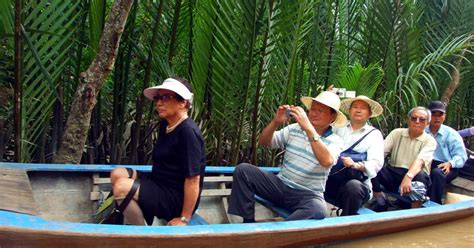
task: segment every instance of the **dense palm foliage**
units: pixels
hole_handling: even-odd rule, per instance
[[[267,165],[278,163],[276,152],[256,148],[256,141],[261,130],[273,117],[276,107],[284,103],[300,105],[299,97],[314,94],[332,84],[374,98],[384,105],[385,114],[372,122],[386,132],[404,124],[404,117],[410,108],[440,98],[452,79],[452,71],[459,68],[459,87],[450,99],[448,123],[455,128],[462,128],[473,124],[474,72],[473,60],[474,3],[470,0],[443,1],[439,0],[331,0],[319,1],[309,0],[287,1],[265,0],[187,0],[147,1],[135,1],[128,19],[113,73],[102,88],[91,122],[91,128],[83,159],[83,163],[125,163],[142,164],[150,162],[149,152],[156,135],[157,120],[152,103],[142,98],[142,89],[157,84],[170,75],[178,75],[191,80],[195,95],[192,115],[203,131],[206,141],[209,164],[234,164],[244,160]],[[98,42],[111,4],[108,0],[45,1],[24,0],[22,8],[22,127],[22,161],[48,162],[57,150],[80,73],[85,70],[95,56]],[[0,86],[1,96],[0,128],[6,123],[0,135],[0,146],[8,145],[1,138],[13,139],[13,126],[4,120],[12,119],[14,0],[0,0]]]

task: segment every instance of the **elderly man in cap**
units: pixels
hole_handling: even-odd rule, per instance
[[[434,138],[424,132],[424,130],[430,122],[431,112],[427,109],[423,107],[415,107],[408,112],[408,128],[401,128],[395,129],[388,135],[384,141],[384,155],[391,154],[389,164],[381,169],[377,175],[372,181],[375,200],[372,209],[376,211],[383,211],[387,209],[387,205],[381,190],[381,185],[391,192],[398,192],[403,196],[407,196],[411,199],[411,208],[421,207],[422,200],[425,200],[426,192],[432,182],[429,177],[430,171],[430,165],[433,157],[433,153],[436,148],[436,142]]]
[[[467,155],[464,146],[463,141],[459,133],[452,128],[443,124],[446,116],[446,107],[444,103],[440,101],[432,101],[428,106],[428,108],[431,112],[432,118],[429,126],[424,130],[433,137],[434,137],[438,145],[434,153],[431,168],[431,173],[430,177],[432,182],[431,188],[429,190],[429,196],[432,201],[442,204],[442,200],[446,185],[458,176],[458,169],[463,167],[467,159]]]
[[[267,147],[285,149],[282,168],[280,173],[276,175],[270,172],[262,170],[251,164],[241,164],[235,169],[228,213],[243,217],[244,223],[255,222],[255,194],[271,202],[277,206],[285,208],[292,212],[286,220],[315,219],[323,219],[326,214],[326,206],[323,194],[327,177],[331,167],[335,164],[342,149],[342,140],[332,132],[331,124],[338,126],[343,125],[346,121],[345,116],[339,111],[340,103],[339,97],[331,92],[326,91],[321,93],[316,97],[302,97],[301,100],[308,110],[308,115],[300,106],[283,105],[279,106],[273,119],[263,130],[259,139],[259,144]],[[290,117],[296,122],[276,131],[278,127],[287,122]]]
[[[342,153],[337,165],[332,168],[331,173],[326,184],[325,197],[328,201],[333,200],[342,210],[342,216],[351,215],[355,215],[360,207],[372,197],[372,185],[370,179],[375,177],[379,171],[383,166],[384,159],[383,140],[382,134],[379,130],[368,124],[369,118],[377,117],[383,113],[383,108],[379,103],[365,96],[361,95],[354,98],[344,99],[341,103],[341,111],[349,115],[350,121],[343,127],[334,129],[334,132],[342,138],[344,143],[343,147],[344,151],[351,150],[359,154],[365,154],[365,158],[360,160],[354,161],[351,156],[346,156]]]

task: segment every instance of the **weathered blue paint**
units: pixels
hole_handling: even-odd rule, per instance
[[[79,172],[109,172],[115,168],[128,167],[140,171],[147,172],[151,171],[151,165],[106,165],[84,164],[40,164],[18,163],[14,163],[0,162],[0,168],[15,169],[22,169],[28,171],[56,171]],[[206,173],[218,173],[229,174],[233,173],[235,166],[206,166]],[[277,167],[259,167],[263,169],[274,172],[279,172],[281,168]]]
[[[75,223],[69,222],[47,221],[40,217],[0,210],[0,228],[9,227],[23,229],[57,231],[59,232],[84,233],[122,234],[143,236],[150,235],[181,235],[204,234],[210,233],[217,234],[245,233],[254,232],[267,232],[291,230],[339,225],[355,225],[363,223],[389,219],[398,219],[406,217],[414,217],[420,215],[441,213],[472,208],[474,205],[474,200],[470,200],[457,203],[426,208],[413,209],[354,216],[347,216],[335,218],[328,218],[321,220],[308,220],[242,224],[218,224],[176,227],[172,226],[130,226],[95,224]]]

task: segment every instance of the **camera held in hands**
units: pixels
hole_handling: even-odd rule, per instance
[[[285,113],[286,118],[289,119],[292,117],[291,114],[291,110],[288,108],[286,108]]]

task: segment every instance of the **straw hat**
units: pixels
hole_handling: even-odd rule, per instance
[[[313,98],[311,97],[301,97],[301,99],[300,99],[305,106],[308,110],[311,109],[312,101],[316,101],[329,107],[333,109],[337,112],[337,116],[335,120],[332,124],[332,125],[336,127],[340,127],[344,125],[347,121],[347,119],[344,114],[340,111],[339,110],[341,102],[338,96],[335,94],[329,91],[323,91],[317,96]]]
[[[150,87],[144,90],[143,94],[150,100],[154,100],[154,97],[159,94],[158,93],[159,89],[164,89],[172,91],[179,95],[184,99],[189,101],[192,102],[193,95],[188,88],[179,81],[173,78],[169,78],[165,80],[164,81],[162,85]]]
[[[383,112],[383,107],[377,102],[363,95],[359,95],[359,96],[342,100],[340,108],[343,112],[348,114],[352,103],[355,101],[360,100],[366,102],[369,106],[371,110],[372,115],[368,118],[376,117],[382,114]]]

